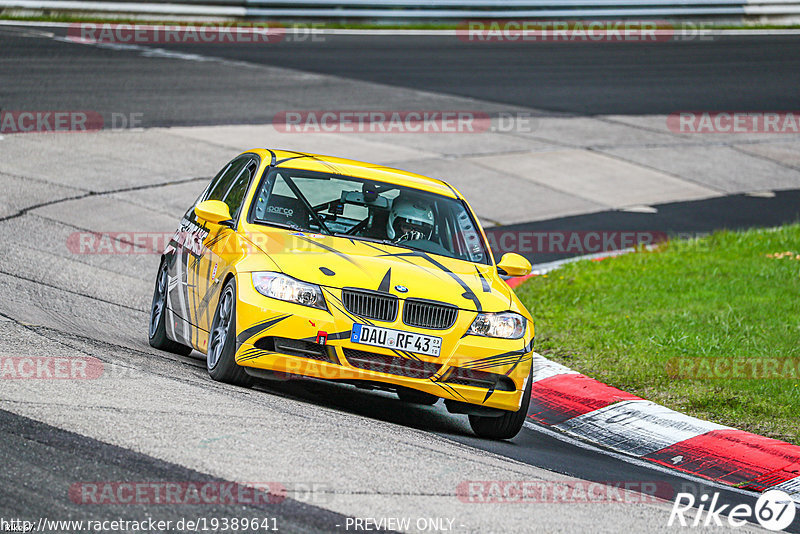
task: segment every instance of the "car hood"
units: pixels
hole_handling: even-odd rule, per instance
[[[401,298],[420,298],[453,304],[461,309],[494,312],[512,309],[512,291],[499,276],[493,266],[472,263],[425,252],[360,240],[273,229],[259,231],[258,239],[253,240],[257,247],[268,256],[282,272],[298,279],[323,286],[339,288],[350,287],[389,292]]]

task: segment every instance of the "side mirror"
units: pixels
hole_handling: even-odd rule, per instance
[[[199,219],[206,222],[232,227],[233,223],[229,208],[224,202],[216,200],[207,200],[200,203],[195,207],[194,212]]]
[[[529,261],[521,255],[514,253],[506,253],[501,257],[500,261],[497,265],[498,270],[501,274],[505,274],[511,276],[525,276],[531,272],[532,267]]]

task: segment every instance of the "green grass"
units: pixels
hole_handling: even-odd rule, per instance
[[[800,260],[769,258],[767,254],[790,251],[800,255],[800,225],[796,224],[773,229],[717,233],[698,240],[669,242],[656,251],[643,251],[597,262],[585,261],[569,264],[544,276],[531,278],[516,291],[535,319],[538,352],[596,379],[667,406],[698,417],[800,445],[800,379],[790,379],[694,379],[676,375],[668,362],[685,362],[684,358],[794,358],[800,361]]]

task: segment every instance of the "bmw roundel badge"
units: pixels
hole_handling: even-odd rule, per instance
[[[402,293],[406,293],[408,292],[408,288],[404,286],[400,285],[396,285],[395,288],[398,292]]]

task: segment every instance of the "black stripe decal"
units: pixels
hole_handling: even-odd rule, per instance
[[[363,272],[367,273],[366,272],[361,265],[360,265],[347,255],[333,248],[323,244],[311,239],[307,239],[303,237],[297,237],[302,241],[315,245],[344,259],[350,263],[360,268]]]
[[[252,326],[239,333],[236,340],[238,346],[254,336],[268,329],[287,318],[291,315],[284,315],[267,320]]]
[[[459,365],[459,367],[474,369],[488,367],[494,367],[502,365],[505,365],[514,361],[520,356],[523,356],[527,353],[519,351],[508,351],[510,352],[503,353],[472,361]]]
[[[509,376],[512,371],[521,363],[522,363],[526,361],[531,361],[533,360],[532,355],[526,359],[525,354],[522,354],[517,362],[506,372],[506,376]]]
[[[379,285],[378,290],[385,293],[389,293],[391,286],[391,268],[389,268],[386,273]]]
[[[519,364],[528,359],[533,360],[532,353],[535,338],[532,338],[529,343],[525,345],[518,361],[507,371],[506,376],[510,375],[510,374]],[[525,358],[525,356],[530,354],[530,358]]]
[[[485,277],[484,277],[476,265],[476,268],[477,274],[480,279],[482,287],[484,293],[489,293],[491,292],[491,288],[488,282]]]
[[[307,154],[301,154],[303,155],[294,156],[285,158],[280,160],[275,163],[275,165],[279,165],[291,160],[305,158],[312,158],[314,157]]]
[[[456,395],[460,397],[466,401],[466,398],[458,392],[458,391],[448,384],[447,384],[432,380],[432,383],[440,387],[452,395]]]
[[[461,286],[465,291],[462,295],[462,297],[473,302],[477,311],[482,312],[482,306],[478,298],[467,284],[461,278],[435,259],[431,257],[426,253],[421,251],[411,251],[411,252],[399,254],[387,254],[384,256],[399,257],[405,256],[408,257],[419,257],[424,259],[447,274]]]

